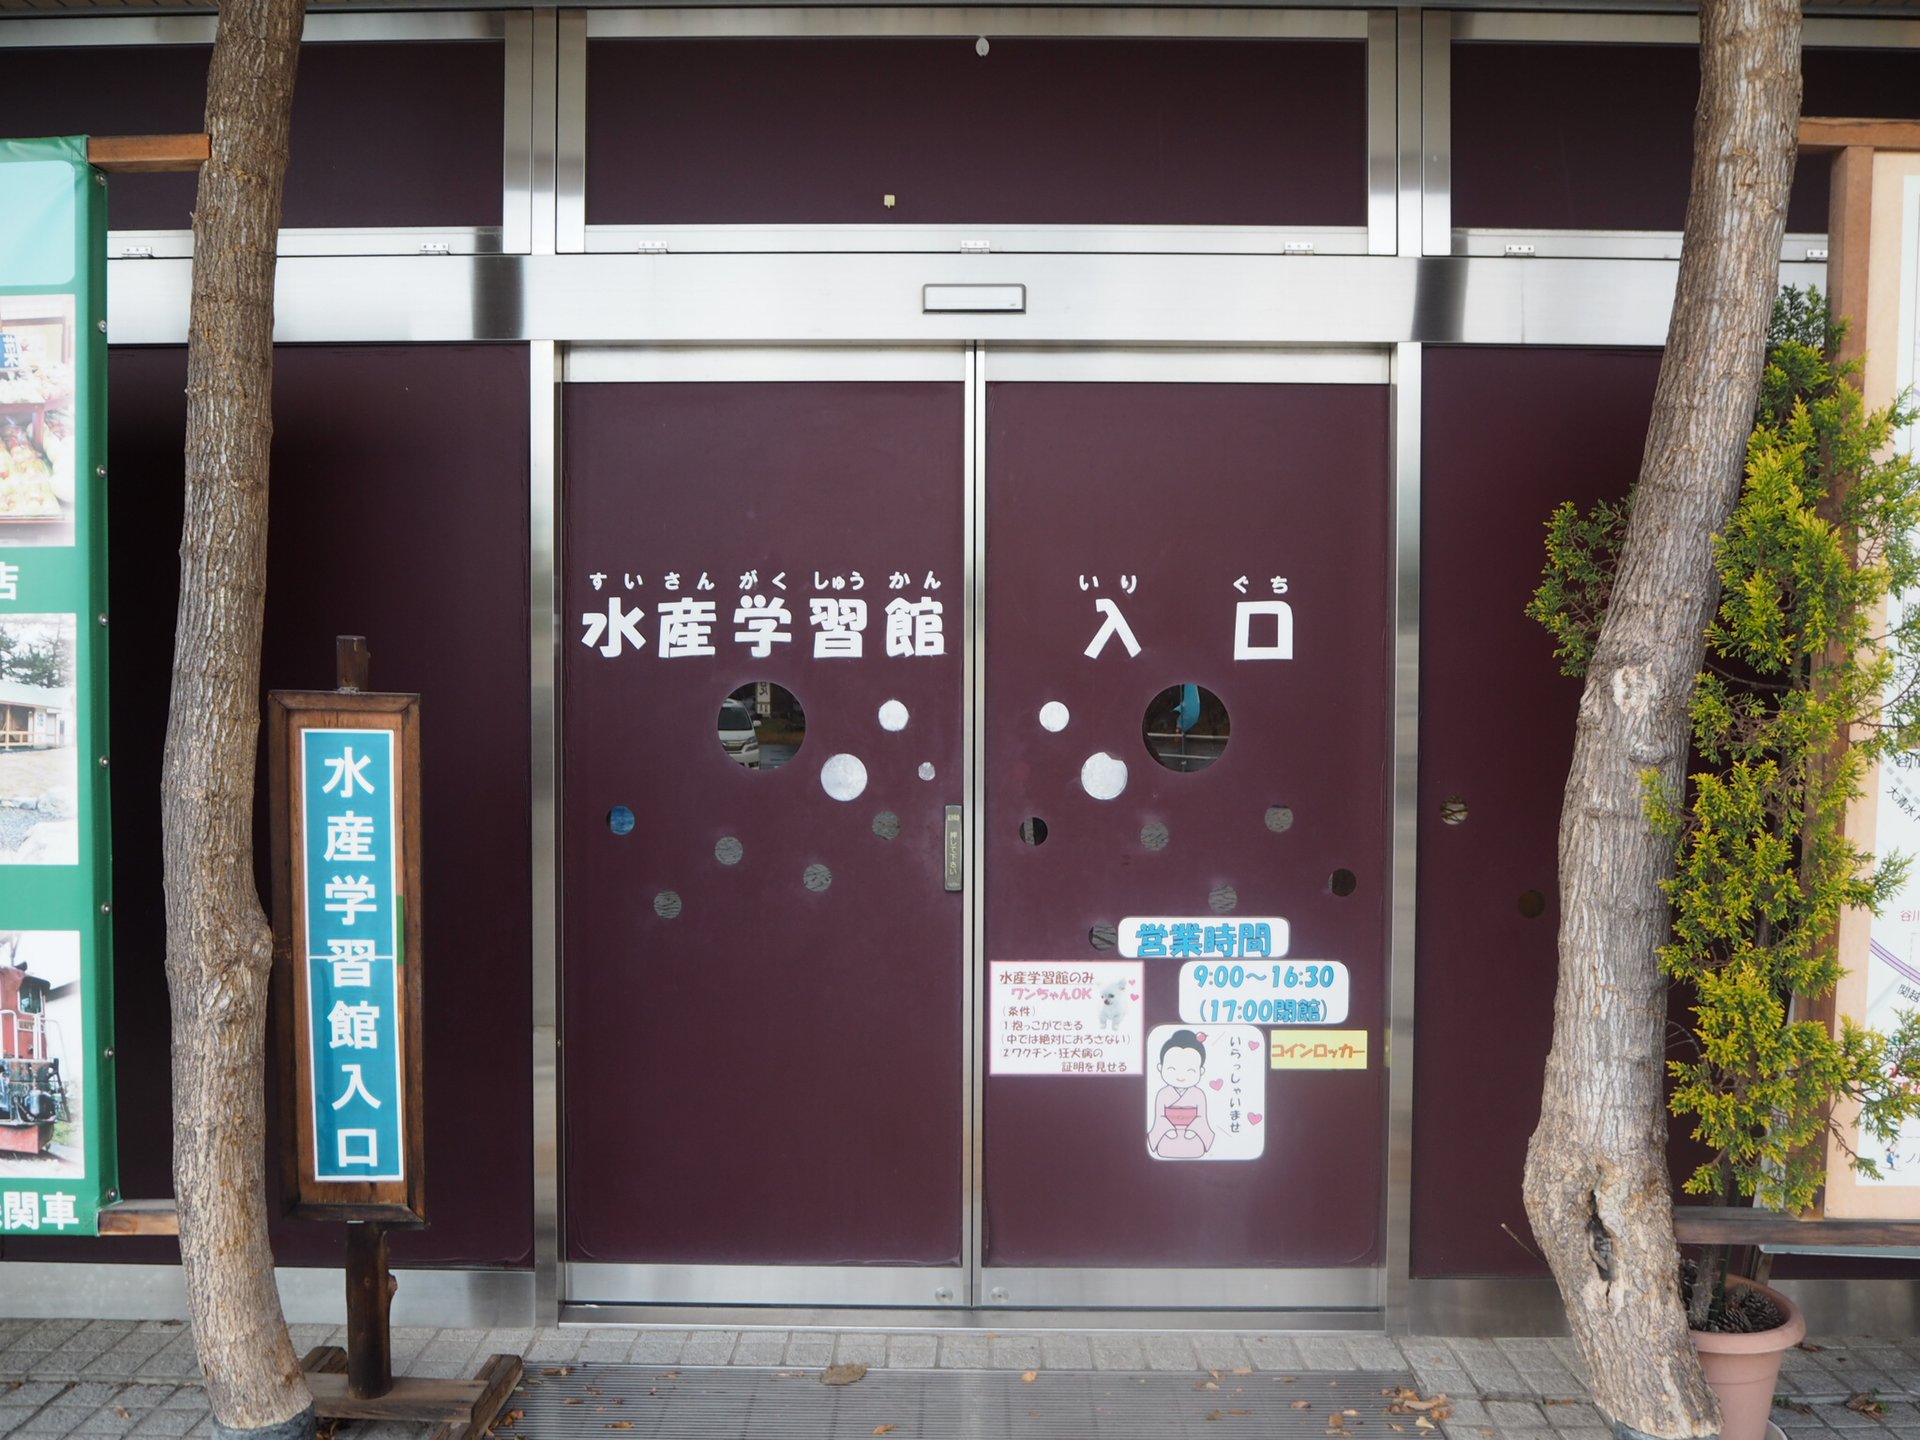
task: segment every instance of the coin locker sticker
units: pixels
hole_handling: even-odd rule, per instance
[[[991,1075],[1140,1075],[1143,1071],[1142,987],[1144,966],[1137,962],[996,961],[991,965]]]
[[[1335,1030],[1304,1034],[1296,1032],[1276,1031],[1270,1033],[1271,1069],[1368,1069],[1368,1032],[1364,1030]]]
[[[1146,1143],[1149,1156],[1162,1161],[1229,1161],[1257,1159],[1263,1152],[1266,1114],[1265,1033],[1242,1025],[1190,1027],[1166,1025],[1153,1028],[1147,1038]]]
[[[1346,966],[1336,961],[1253,961],[1194,961],[1181,966],[1178,997],[1180,1019],[1197,1024],[1245,1023],[1266,1026],[1335,1025],[1347,1020],[1349,1005],[1349,978]]]

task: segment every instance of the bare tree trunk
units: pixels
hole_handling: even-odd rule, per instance
[[[311,1399],[292,1347],[276,1290],[265,1216],[264,1056],[271,935],[254,883],[252,828],[266,560],[275,260],[304,0],[224,0],[208,78],[207,124],[212,156],[201,172],[195,216],[180,600],[163,771],[163,858],[168,920],[167,968],[171,998],[175,1189],[190,1316],[216,1422],[225,1430],[313,1435]]]
[[[1669,911],[1656,886],[1672,871],[1673,847],[1652,831],[1641,807],[1645,771],[1676,787],[1682,780],[1688,740],[1687,707],[1717,595],[1710,541],[1737,499],[1757,397],[1795,155],[1800,95],[1801,12],[1797,0],[1703,0],[1700,11],[1702,83],[1695,124],[1693,172],[1678,288],[1628,535],[1583,694],[1560,831],[1560,970],[1540,1122],[1530,1144],[1524,1185],[1529,1216],[1561,1290],[1574,1338],[1591,1372],[1594,1401],[1618,1428],[1663,1437],[1709,1436],[1718,1430],[1718,1408],[1702,1379],[1678,1293],[1663,1088],[1664,985],[1654,951],[1667,938]]]

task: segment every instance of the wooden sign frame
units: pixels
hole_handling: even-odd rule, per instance
[[[1884,407],[1897,398],[1902,309],[1920,308],[1920,295],[1905,293],[1903,253],[1907,212],[1902,192],[1920,176],[1920,121],[1808,117],[1799,123],[1801,153],[1830,155],[1828,294],[1830,314],[1850,321],[1840,358],[1865,361],[1858,382],[1869,410]],[[1841,1097],[1832,1108],[1834,1130],[1825,1141],[1827,1181],[1816,1206],[1825,1218],[1856,1223],[1920,1220],[1920,1184],[1876,1184],[1862,1180],[1851,1167],[1852,1151],[1860,1145],[1857,1104]],[[1842,1015],[1866,1024],[1869,1017],[1869,970],[1874,918],[1863,909],[1844,912],[1833,938],[1844,972],[1834,995],[1798,1010],[1800,1015],[1836,1028]],[[1876,851],[1883,777],[1878,761],[1867,767],[1860,796],[1847,808],[1846,836],[1868,854]],[[1856,1238],[1852,1243],[1911,1243],[1911,1226],[1905,1240]]]
[[[419,696],[335,691],[274,691],[267,696],[276,1033],[288,1072],[280,1092],[282,1190],[286,1214],[301,1218],[419,1225],[427,1220],[425,1203],[422,998],[424,965],[421,842],[421,753]],[[395,966],[399,1015],[395,1026],[401,1091],[401,1175],[396,1179],[359,1181],[318,1178],[314,1161],[314,1062],[309,1001],[307,896],[301,881],[304,863],[302,778],[297,760],[303,732],[383,729],[393,735],[395,868],[401,943]]]

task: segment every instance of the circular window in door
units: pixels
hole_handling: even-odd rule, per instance
[[[795,696],[783,686],[770,682],[753,682],[740,686],[722,701],[717,720],[717,735],[723,752],[738,765],[749,770],[772,770],[792,761],[804,742],[806,723],[805,711]]]
[[[1189,773],[1209,767],[1224,755],[1230,732],[1230,719],[1226,706],[1214,692],[1195,683],[1171,685],[1157,694],[1147,707],[1143,719],[1142,736],[1148,751],[1160,766],[1181,773]]]

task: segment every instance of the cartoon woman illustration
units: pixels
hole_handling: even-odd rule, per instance
[[[1150,1152],[1163,1159],[1197,1159],[1209,1152],[1216,1138],[1207,1116],[1207,1096],[1200,1082],[1205,1072],[1205,1045],[1192,1029],[1179,1029],[1169,1036],[1161,1048],[1158,1071],[1163,1083],[1154,1100],[1153,1111],[1156,1118],[1147,1138]]]

